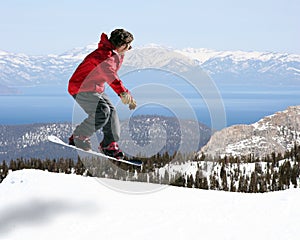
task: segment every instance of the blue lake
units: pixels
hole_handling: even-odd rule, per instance
[[[19,124],[38,123],[61,122],[72,122],[74,106],[74,100],[67,92],[67,85],[58,85],[56,86],[40,86],[19,88],[23,94],[16,95],[0,96],[0,124]],[[217,90],[220,97],[217,101],[222,104],[226,115],[226,125],[254,123],[263,117],[285,109],[289,106],[300,104],[300,87],[290,86],[266,87],[244,86],[217,86]],[[124,85],[128,87],[133,92],[138,104],[145,101],[145,97],[149,103],[140,105],[133,114],[152,114],[173,115],[175,110],[177,118],[187,119],[191,118],[185,105],[175,97],[158,89],[156,84],[158,83],[173,89],[188,103],[194,112],[198,120],[206,125],[211,126],[211,110],[207,103],[207,99],[205,99],[191,88],[181,81],[172,77],[172,83],[169,78],[164,80],[162,76],[156,81],[152,74],[147,84],[147,76],[133,76],[127,75],[122,78]],[[123,107],[119,109],[119,99],[111,89],[107,87],[107,93],[111,98],[112,102],[117,105],[119,112],[120,119],[128,118],[129,110]],[[143,79],[143,88],[137,88],[138,79]],[[167,107],[159,102],[165,103],[166,98],[169,103]]]

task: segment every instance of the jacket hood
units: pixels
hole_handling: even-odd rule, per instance
[[[100,38],[100,42],[98,44],[98,48],[106,48],[112,50],[116,49],[115,48],[115,46],[109,41],[108,36],[104,33],[102,33]]]

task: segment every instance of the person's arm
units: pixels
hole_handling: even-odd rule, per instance
[[[128,91],[125,87],[122,82],[119,78],[117,74],[117,65],[116,61],[118,60],[114,56],[109,58],[108,59],[101,63],[101,69],[104,76],[103,76],[105,80],[108,84],[116,93],[116,94],[120,96],[120,94],[124,92],[128,92]]]
[[[118,95],[121,99],[123,104],[129,104],[129,108],[130,110],[135,109],[137,105],[136,102],[129,92],[125,87],[122,82],[119,78],[117,74],[117,65],[116,61],[119,61],[114,56],[101,63],[101,67],[103,72],[105,76],[105,80],[109,85]]]

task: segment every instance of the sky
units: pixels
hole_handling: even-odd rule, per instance
[[[116,28],[123,28],[133,33],[135,37],[134,46],[140,46],[153,43],[174,48],[206,48],[220,50],[265,51],[300,54],[300,5],[299,0],[208,0],[171,0],[153,0],[149,1],[129,0],[116,0],[112,1],[94,0],[0,0],[0,50],[17,53],[23,53],[33,55],[60,54],[76,47],[84,47],[89,44],[98,42],[100,34],[104,32],[109,33]]]

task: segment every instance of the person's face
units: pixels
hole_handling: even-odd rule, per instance
[[[116,50],[118,53],[118,54],[122,55],[126,53],[124,52],[126,52],[132,48],[131,45],[131,43],[127,43],[129,44],[125,44],[118,48],[116,48]]]

